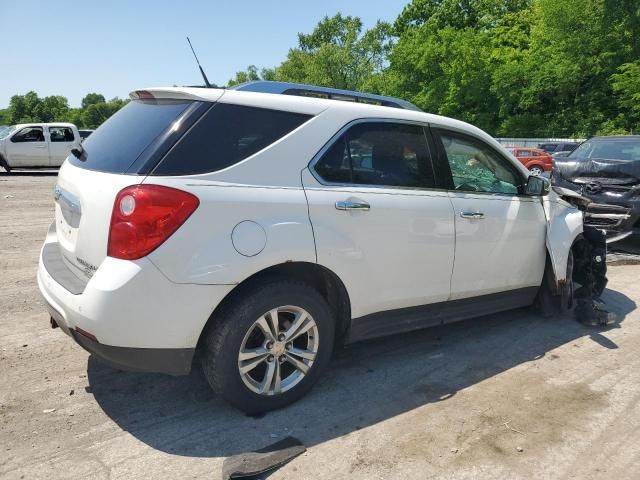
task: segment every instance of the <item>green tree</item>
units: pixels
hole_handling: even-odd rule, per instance
[[[81,104],[81,108],[84,109],[91,105],[100,103],[104,103],[106,102],[105,98],[102,94],[94,93],[89,93],[82,99]]]
[[[337,15],[323,18],[311,33],[298,35],[298,47],[290,50],[285,61],[275,69],[275,78],[279,80],[357,90],[363,88],[371,76],[381,71],[385,64],[386,56],[391,49],[390,25],[379,21],[372,29],[362,32],[363,26],[359,17]]]
[[[617,122],[620,127],[630,131],[640,131],[640,59],[638,61],[621,65],[616,73],[611,76],[611,86],[616,95],[618,104],[620,108],[620,115]]]
[[[505,15],[527,8],[533,0],[412,0],[403,10],[394,23],[394,31],[400,36],[408,30],[428,23],[434,28],[439,29],[449,27],[456,29],[472,28],[478,30],[490,28]]]
[[[87,128],[95,129],[121,108],[128,103],[128,100],[123,100],[115,98],[105,102],[96,103],[88,105],[86,109],[83,109],[81,120],[83,125]]]
[[[249,65],[245,71],[240,71],[236,73],[234,78],[229,80],[227,86],[232,86],[243,83],[251,81],[264,80],[275,80],[275,70],[273,69],[264,68],[260,70],[254,65]]]

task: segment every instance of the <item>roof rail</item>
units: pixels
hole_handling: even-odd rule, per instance
[[[401,99],[353,91],[324,87],[286,82],[268,81],[252,81],[229,87],[233,90],[290,95],[330,99],[384,106],[419,111],[423,111],[411,103]]]

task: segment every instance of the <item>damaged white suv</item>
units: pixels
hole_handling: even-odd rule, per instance
[[[583,230],[582,213],[550,191],[545,179],[533,176],[489,135],[466,123],[426,113],[399,99],[292,84],[257,82],[231,89],[157,88],[133,92],[131,102],[101,126],[63,163],[55,190],[55,216],[41,253],[37,279],[53,322],[88,351],[120,368],[187,375],[197,351],[207,378],[214,390],[240,409],[253,413],[282,407],[306,393],[328,365],[334,345],[426,327],[533,304],[537,297],[558,303],[570,294],[571,250]]]

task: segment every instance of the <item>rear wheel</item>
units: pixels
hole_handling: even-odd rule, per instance
[[[212,325],[205,334],[202,363],[205,376],[213,389],[234,406],[250,414],[259,413],[283,407],[300,398],[313,386],[329,362],[333,347],[334,335],[334,324],[330,308],[318,292],[305,284],[283,280],[272,282],[243,290],[217,312],[212,321]]]

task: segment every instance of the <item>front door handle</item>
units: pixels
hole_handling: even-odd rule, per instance
[[[484,217],[484,213],[478,212],[461,212],[460,215],[462,218],[471,219],[483,219]]]
[[[346,200],[344,201],[337,201],[335,204],[335,208],[338,210],[349,210],[366,211],[370,210],[370,206],[367,202],[360,200]]]

